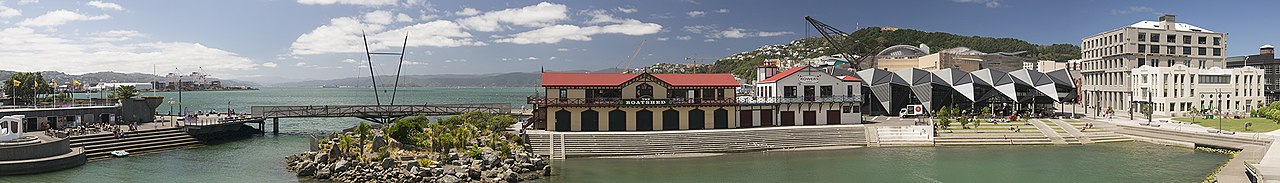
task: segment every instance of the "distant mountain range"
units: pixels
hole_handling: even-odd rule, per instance
[[[84,84],[91,84],[101,82],[134,83],[148,83],[154,81],[166,80],[165,77],[156,75],[139,73],[98,72],[75,75],[54,71],[40,71],[41,75],[48,80],[54,80],[60,83],[70,82],[74,80],[77,80]],[[253,82],[220,79],[209,77],[209,79],[220,80],[223,86],[261,86]],[[0,79],[10,78],[16,71],[0,70]]]
[[[405,87],[533,87],[540,86],[541,73],[517,72],[510,73],[478,74],[450,74],[428,75],[405,75],[400,77],[399,85]],[[369,77],[352,77],[337,79],[300,81],[273,84],[270,86],[287,87],[309,87],[332,86],[369,87],[372,82]],[[379,86],[393,86],[395,82],[395,76],[387,75],[381,75],[376,78]],[[553,72],[567,72],[616,73],[621,71],[617,69],[606,69],[593,71],[583,70],[555,71]]]

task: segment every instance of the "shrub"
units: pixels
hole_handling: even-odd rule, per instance
[[[431,159],[427,158],[421,158],[417,159],[419,166],[424,167],[430,167],[433,162]]]
[[[415,134],[422,133],[424,128],[430,123],[430,119],[424,116],[417,116],[413,117],[405,118],[397,120],[389,127],[384,132],[392,138],[402,143],[411,144],[416,144],[414,139],[410,138]]]
[[[483,149],[482,151],[479,147],[475,147],[473,146],[470,150],[466,151],[466,155],[474,159],[480,159],[483,154]]]

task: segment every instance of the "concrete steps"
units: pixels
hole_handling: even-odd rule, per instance
[[[70,146],[83,148],[86,156],[89,160],[98,160],[111,158],[110,152],[119,150],[123,150],[130,153],[130,155],[137,155],[199,145],[199,142],[180,128],[164,128],[160,129],[141,130],[126,133],[125,137],[121,138],[116,138],[113,134],[107,133],[72,137]]]
[[[736,152],[813,147],[866,145],[866,135],[861,125],[833,125],[817,127],[774,127],[743,129],[701,130],[646,132],[558,132],[530,131],[528,135],[531,148],[537,153],[554,157],[561,156],[611,156],[722,152]]]
[[[926,126],[883,126],[881,127],[876,127],[876,133],[878,145],[882,147],[917,146],[934,146],[932,127]]]
[[[1013,134],[999,135],[995,134],[991,135],[965,134],[949,134],[936,137],[935,143],[940,146],[956,146],[979,145],[1052,145],[1053,143],[1049,138],[1041,134]]]

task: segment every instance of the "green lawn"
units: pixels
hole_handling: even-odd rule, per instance
[[[1228,119],[1221,119],[1221,124],[1222,128],[1219,128],[1219,119],[1208,119],[1198,118],[1193,123],[1203,126],[1231,131],[1244,132],[1268,132],[1280,129],[1280,125],[1270,120],[1263,118]],[[1190,122],[1192,118],[1174,118],[1175,121]],[[1249,127],[1247,131],[1244,130],[1244,126],[1245,122],[1252,122],[1253,125]]]

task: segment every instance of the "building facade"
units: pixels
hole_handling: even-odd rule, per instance
[[[1264,95],[1267,102],[1276,101],[1280,101],[1280,59],[1276,59],[1274,52],[1274,47],[1270,45],[1264,45],[1260,47],[1259,54],[1252,55],[1228,57],[1226,61],[1227,68],[1239,68],[1247,66],[1265,70],[1264,79]]]
[[[739,84],[731,74],[611,74],[561,73],[543,72],[542,77],[542,87],[547,96],[533,96],[528,99],[528,103],[536,105],[534,128],[552,131],[642,131],[739,128],[737,124],[731,122],[736,120],[735,112],[737,105],[734,93]]]
[[[1117,111],[1134,111],[1136,106],[1131,79],[1133,69],[1143,66],[1158,67],[1170,67],[1174,65],[1183,65],[1189,68],[1206,69],[1214,67],[1225,68],[1223,51],[1226,47],[1226,34],[1215,32],[1188,24],[1176,22],[1175,15],[1166,14],[1160,17],[1158,21],[1142,21],[1131,25],[1092,35],[1082,39],[1081,49],[1082,58],[1080,63],[1081,69],[1084,104],[1093,108],[1095,114],[1100,114],[1109,109]]]
[[[825,125],[838,124],[854,124],[861,123],[861,80],[857,78],[848,76],[834,76],[823,70],[809,66],[802,66],[789,69],[784,71],[771,73],[766,67],[757,70],[767,77],[756,83],[753,94],[749,97],[738,100],[740,104],[739,117],[742,127],[769,126]]]
[[[1215,114],[1237,116],[1245,116],[1252,110],[1258,108],[1264,100],[1263,93],[1263,70],[1251,67],[1246,67],[1231,69],[1212,68],[1208,69],[1193,68],[1179,64],[1169,67],[1161,67],[1143,66],[1132,70],[1130,81],[1133,85],[1131,92],[1136,94],[1134,100],[1141,106],[1149,104],[1153,114],[1171,116],[1189,116],[1193,110],[1206,111],[1210,114]]]

